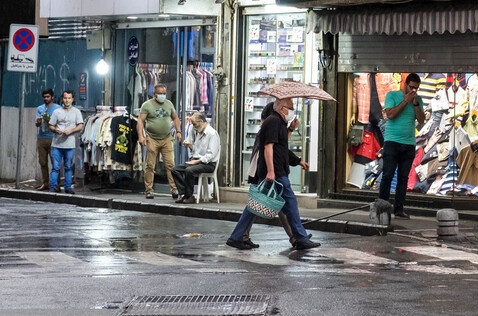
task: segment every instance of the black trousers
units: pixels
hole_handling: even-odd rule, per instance
[[[172,175],[177,187],[179,194],[188,197],[192,196],[194,192],[195,177],[202,173],[210,173],[214,171],[216,163],[212,162],[207,164],[201,163],[194,165],[190,165],[185,163],[180,165],[176,165],[172,170]]]
[[[383,176],[380,185],[379,198],[389,201],[391,185],[396,169],[397,169],[397,181],[395,193],[394,212],[396,214],[404,211],[404,204],[406,196],[408,177],[415,155],[415,146],[402,144],[391,141],[387,141],[384,143],[383,164]]]

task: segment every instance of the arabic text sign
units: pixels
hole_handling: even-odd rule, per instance
[[[128,60],[130,65],[133,66],[137,63],[139,55],[139,43],[136,37],[134,36],[132,36],[129,41],[128,46]]]
[[[37,72],[38,56],[38,43],[39,39],[38,34],[38,25],[27,25],[11,24],[10,28],[9,45],[8,49],[7,68],[8,71],[25,72]]]

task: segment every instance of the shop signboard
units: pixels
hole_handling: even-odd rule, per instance
[[[128,61],[131,66],[133,66],[137,63],[139,55],[139,43],[136,37],[134,36],[133,36],[129,39],[128,46],[128,53],[127,51],[128,57]]]

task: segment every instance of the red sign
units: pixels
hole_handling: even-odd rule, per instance
[[[16,49],[22,52],[24,52],[28,51],[34,46],[35,42],[35,37],[33,33],[30,29],[25,28],[21,28],[14,33],[13,38],[13,44]]]

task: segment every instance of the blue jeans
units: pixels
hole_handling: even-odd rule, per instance
[[[292,230],[293,235],[297,242],[305,242],[309,240],[309,238],[305,229],[302,224],[299,213],[297,200],[290,184],[289,177],[280,177],[275,179],[284,186],[282,196],[286,202],[281,211],[287,216],[287,219]],[[255,215],[249,211],[246,206],[237,224],[230,237],[232,240],[241,241],[243,240],[243,236],[246,231],[253,223]]]
[[[393,179],[395,171],[398,166],[397,175],[397,182],[395,194],[394,213],[400,213],[404,211],[403,207],[406,195],[407,186],[409,173],[415,156],[415,145],[407,145],[391,141],[387,141],[384,143],[383,164],[383,175],[380,183],[379,198],[388,201],[390,196],[391,183]]]
[[[75,152],[75,148],[68,149],[52,147],[51,149],[52,165],[52,169],[50,175],[50,188],[52,189],[57,187],[58,183],[58,178],[62,160],[63,158],[64,164],[65,186],[65,190],[71,189],[73,173],[73,160]]]

